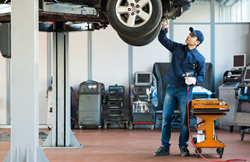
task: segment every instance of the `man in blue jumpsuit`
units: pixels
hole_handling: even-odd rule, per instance
[[[190,32],[185,41],[186,45],[179,43],[173,41],[167,38],[168,28],[168,21],[166,18],[162,20],[162,29],[159,34],[158,38],[161,44],[165,47],[172,53],[172,57],[171,64],[164,78],[164,81],[169,84],[166,89],[163,108],[162,121],[162,136],[161,141],[162,146],[153,154],[156,156],[164,156],[170,154],[170,145],[169,141],[171,136],[171,121],[174,110],[178,104],[180,108],[181,126],[180,134],[179,139],[179,145],[181,156],[189,156],[189,150],[187,149],[189,137],[187,109],[187,85],[190,85],[189,92],[189,103],[192,98],[192,92],[193,86],[198,83],[203,81],[205,74],[205,59],[203,55],[197,50],[197,46],[198,46],[203,42],[204,38],[202,32],[191,27],[189,28]],[[183,73],[184,74],[188,72],[192,72],[194,73],[193,77],[183,77]]]

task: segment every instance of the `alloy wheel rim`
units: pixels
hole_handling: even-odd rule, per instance
[[[143,26],[144,24],[148,22],[151,17],[153,12],[153,8],[151,0],[118,0],[116,4],[116,15],[120,22],[125,25],[125,26],[134,28]]]

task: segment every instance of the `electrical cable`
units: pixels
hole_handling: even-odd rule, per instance
[[[74,121],[76,125],[76,119],[75,119],[71,117],[72,122],[71,125],[73,125]]]
[[[189,85],[187,85],[187,107],[188,123],[188,127],[190,136],[192,143],[195,148],[195,149],[200,156],[205,160],[213,162],[231,162],[235,161],[240,162],[246,162],[246,159],[237,159],[221,160],[217,161],[219,160],[212,160],[208,159],[201,155],[197,148],[196,147],[196,146],[193,140],[190,128],[189,113]]]
[[[121,127],[118,122],[117,120],[116,123],[118,126],[120,130],[121,128]]]
[[[76,120],[77,122],[76,118],[75,120],[76,113],[78,110],[78,101],[76,93],[72,86],[70,87],[74,95],[76,103],[77,106],[76,111],[74,115],[74,118],[71,117],[72,120],[71,127],[75,121],[75,124],[77,124]]]

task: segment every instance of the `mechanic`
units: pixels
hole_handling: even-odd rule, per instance
[[[189,28],[190,32],[185,41],[186,45],[179,43],[173,41],[167,38],[168,29],[169,25],[167,17],[161,21],[162,29],[159,34],[158,38],[161,44],[166,48],[172,53],[172,58],[170,66],[163,80],[168,84],[166,89],[163,107],[162,122],[162,133],[161,142],[162,146],[153,154],[156,156],[164,156],[170,154],[170,146],[171,146],[169,142],[171,137],[171,124],[172,116],[177,105],[178,104],[180,108],[181,126],[180,134],[179,139],[179,145],[181,156],[189,156],[188,143],[189,137],[187,109],[187,85],[190,85],[189,94],[189,104],[192,98],[192,90],[195,85],[203,81],[205,74],[205,59],[203,55],[196,48],[204,41],[204,37],[201,31],[195,30],[191,27]],[[193,72],[195,76],[191,77],[183,77],[183,73],[184,74],[188,72]]]

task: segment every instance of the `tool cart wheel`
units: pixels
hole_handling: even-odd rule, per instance
[[[217,148],[216,151],[220,156],[221,159],[224,151],[224,148]]]
[[[129,129],[129,126],[127,122],[125,125],[125,129]]]
[[[128,123],[124,123],[124,129],[128,129]]]
[[[151,127],[151,130],[154,130],[155,129],[155,125],[154,123]]]
[[[101,129],[102,127],[100,124],[97,129]]]
[[[83,128],[83,126],[80,125],[79,128],[81,131]]]
[[[51,130],[52,128],[51,124],[50,126],[49,124],[48,129]]]
[[[234,126],[232,124],[230,127],[230,133],[232,133],[234,129]]]
[[[202,149],[201,148],[197,148],[197,150],[200,152],[198,153],[195,148],[196,157],[199,158],[201,156],[198,154],[202,152]]]
[[[241,130],[241,141],[243,141],[244,137],[244,132],[245,131]]]
[[[133,124],[130,124],[129,127],[130,130],[132,130],[134,126]]]

